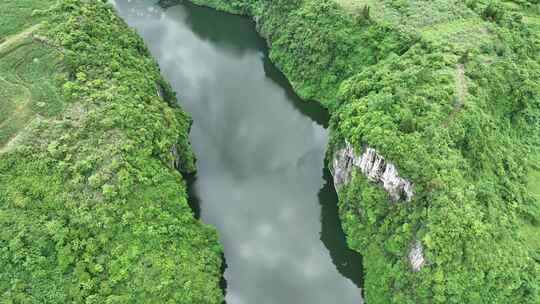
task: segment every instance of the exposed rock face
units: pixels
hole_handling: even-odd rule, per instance
[[[336,152],[333,159],[331,170],[333,176],[334,182],[335,187],[337,188],[342,185],[350,182],[352,170],[353,170],[354,162],[358,159],[355,155],[352,146],[346,141],[346,147]]]
[[[163,99],[164,96],[162,87],[158,84],[155,85],[156,89],[156,93],[160,99]]]
[[[406,201],[410,201],[414,195],[412,183],[400,177],[396,168],[393,164],[386,162],[384,158],[374,149],[368,147],[360,157],[356,155],[353,148],[350,143],[346,140],[346,146],[335,153],[331,169],[336,188],[342,185],[350,182],[352,171],[354,167],[359,168],[364,175],[371,181],[381,184],[385,190],[389,193],[392,200],[396,201],[403,199]]]
[[[415,240],[412,244],[408,255],[409,261],[412,268],[412,270],[416,272],[421,270],[421,269],[425,263],[425,259],[423,253],[423,248],[421,244],[418,240]]]
[[[180,157],[178,153],[177,146],[178,145],[174,144],[171,149],[172,160],[171,161],[171,167],[176,169],[180,169],[180,163],[181,165]]]

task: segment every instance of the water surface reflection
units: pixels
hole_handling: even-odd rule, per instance
[[[198,158],[196,179],[192,180],[192,203],[204,222],[212,224],[218,228],[228,267],[225,273],[227,284],[227,300],[228,304],[315,303],[361,304],[360,290],[356,285],[361,271],[359,256],[346,248],[345,240],[337,216],[336,197],[323,163],[328,136],[326,129],[327,113],[315,103],[303,103],[292,91],[286,80],[268,60],[264,41],[258,37],[253,24],[248,19],[186,4],[162,9],[152,1],[117,0],[116,5],[124,19],[139,32],[160,64],[163,73],[178,93],[179,100],[194,119],[190,140]]]

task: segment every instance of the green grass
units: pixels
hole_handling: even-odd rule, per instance
[[[521,233],[523,237],[526,241],[527,246],[532,250],[540,253],[540,227],[538,224],[534,224],[527,221],[525,221],[521,229]]]
[[[524,19],[525,22],[531,26],[534,27],[538,29],[540,29],[540,17],[536,16],[525,16]]]
[[[486,24],[479,17],[471,17],[473,18],[462,19],[458,19],[430,26],[424,27],[419,30],[423,38],[431,41],[444,42],[450,42],[458,45],[471,47],[480,45],[482,42],[487,43],[491,37],[486,27]]]
[[[36,10],[43,10],[49,8],[51,4],[56,2],[56,0],[2,0],[1,3],[0,32],[0,42],[5,39],[5,37],[16,34],[26,28],[38,23],[43,20],[46,16],[32,16],[32,13]]]
[[[534,197],[538,200],[540,200],[540,153],[539,153],[532,158],[532,170],[530,171],[529,178],[529,188]]]
[[[370,8],[370,16],[377,20],[385,20],[389,22],[396,21],[399,17],[399,13],[394,9],[387,5],[383,1],[371,0],[334,0],[347,11],[354,14],[358,14],[362,12],[363,8],[367,6]]]
[[[365,0],[334,0],[352,14],[362,14],[364,7],[369,7],[370,13],[370,17],[377,22],[388,23],[395,27],[405,27],[409,30],[417,32],[426,40],[444,43],[454,43],[467,48],[478,46],[490,38],[491,36],[486,29],[486,23],[471,11],[462,1],[423,1],[419,0],[409,1],[387,1]]]
[[[529,190],[532,195],[536,201],[537,207],[540,203],[540,152],[532,158],[532,162],[531,169],[529,173]],[[540,253],[540,222],[533,223],[529,221],[525,221],[521,231],[528,244],[530,248]]]
[[[429,26],[448,22],[473,16],[472,11],[466,7],[464,1],[432,0],[434,1],[416,0],[407,1],[385,0],[380,1],[372,0],[334,0],[351,13],[361,13],[364,7],[369,6],[371,17],[378,21],[388,22],[394,25],[399,26],[405,25],[413,28]]]
[[[64,102],[59,93],[55,79],[58,74],[62,72],[63,68],[56,51],[38,42],[34,42],[31,38],[26,38],[0,52],[0,97],[3,101],[0,105],[0,149],[26,127],[30,121],[38,115],[45,118],[55,116],[62,111]]]

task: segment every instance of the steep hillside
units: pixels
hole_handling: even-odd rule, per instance
[[[270,47],[270,56],[303,98],[318,100],[331,110],[331,142],[327,156],[340,197],[340,214],[350,247],[364,254],[364,290],[367,303],[540,303],[540,247],[539,149],[540,103],[540,8],[537,0],[402,1],[387,0],[191,0],[195,3],[252,16]],[[223,295],[218,286],[222,260],[215,230],[196,221],[187,203],[184,175],[194,170],[194,159],[187,138],[191,118],[178,106],[174,95],[140,38],[123,23],[103,1],[65,0],[4,0],[0,5],[0,153],[0,297],[2,303],[222,303]],[[166,6],[178,0],[161,0]]]
[[[539,217],[539,202],[532,194],[535,176],[532,153],[538,146],[534,139],[540,125],[540,44],[537,20],[539,7],[535,1],[335,1],[194,0],[195,3],[252,16],[260,32],[268,41],[271,58],[287,76],[302,97],[319,100],[332,111],[331,130],[333,135],[328,155],[340,197],[340,214],[349,239],[349,245],[364,255],[366,303],[537,303],[539,299],[539,258],[534,239]]]
[[[50,1],[29,0],[0,2],[0,95],[3,101],[0,105],[0,283],[0,303],[222,303],[223,295],[218,285],[221,274],[221,248],[217,242],[216,231],[195,219],[187,203],[186,186],[181,174],[194,171],[194,159],[187,140],[190,118],[177,104],[174,93],[161,77],[157,66],[140,38],[118,18],[112,8],[99,1],[68,0]]]

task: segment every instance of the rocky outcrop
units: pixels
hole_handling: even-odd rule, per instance
[[[336,189],[340,187],[341,185],[350,183],[351,175],[354,165],[354,161],[358,162],[358,158],[355,156],[354,151],[351,145],[346,141],[346,146],[342,149],[338,150],[335,154],[332,163],[332,165],[330,169],[333,176],[334,182]]]
[[[172,168],[180,170],[181,161],[180,156],[178,152],[177,146],[175,143],[172,147],[170,152],[172,157],[171,164],[171,166]]]
[[[412,270],[416,272],[420,271],[423,266],[425,263],[425,259],[423,253],[423,248],[421,244],[418,240],[415,240],[411,245],[408,256],[410,265],[411,265]]]
[[[337,151],[334,156],[331,169],[334,179],[334,183],[337,188],[350,182],[352,172],[355,167],[359,169],[370,181],[378,183],[388,192],[393,201],[405,200],[406,201],[411,201],[414,194],[413,189],[413,184],[409,181],[400,177],[398,171],[394,165],[385,161],[384,157],[374,149],[367,147],[361,156],[356,155],[352,146],[347,140],[344,148]]]

